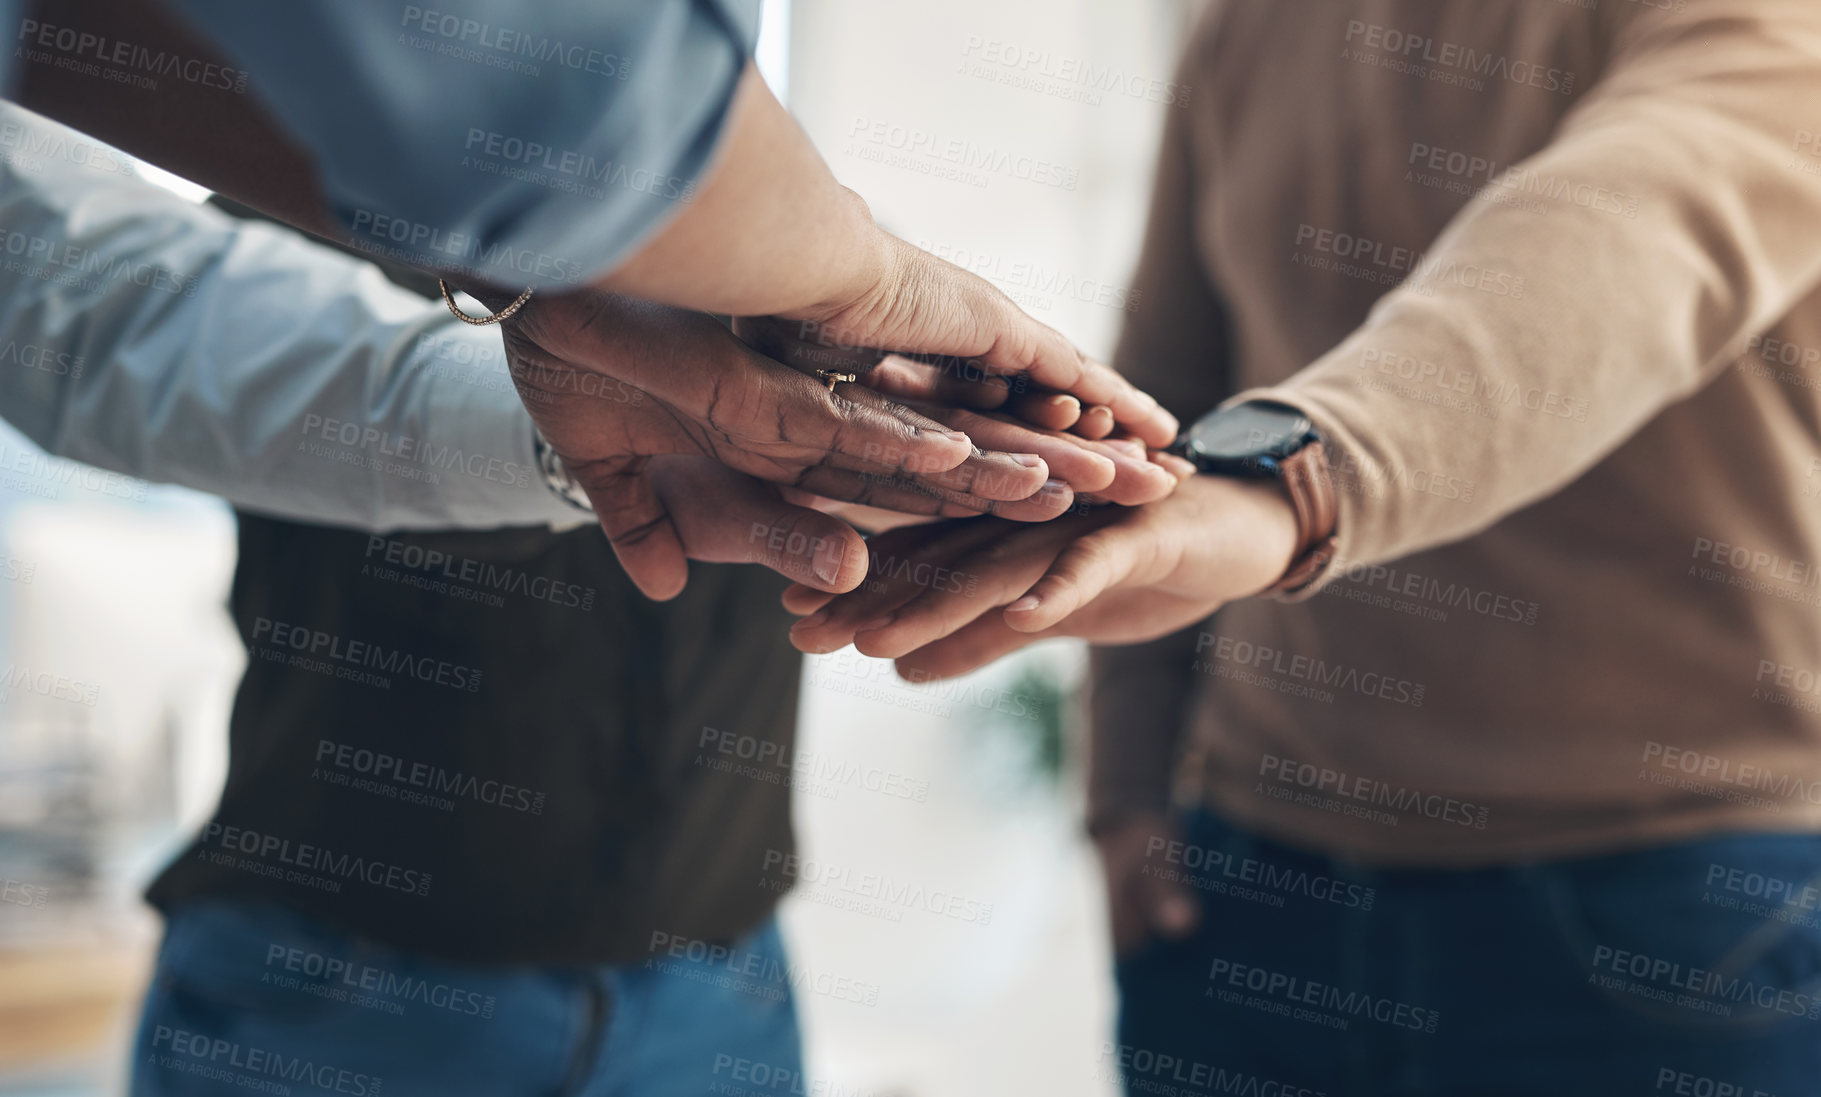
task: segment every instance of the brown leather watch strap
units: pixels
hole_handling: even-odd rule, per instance
[[[1320,441],[1312,441],[1281,463],[1279,478],[1295,512],[1298,538],[1291,565],[1284,575],[1263,593],[1270,594],[1293,593],[1312,583],[1338,551],[1336,533],[1338,502],[1324,448]]]

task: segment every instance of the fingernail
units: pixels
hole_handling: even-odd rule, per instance
[[[1064,406],[1075,402],[1075,397],[1064,395],[1056,395],[1048,398],[1047,403],[1052,406]]]
[[[803,629],[812,629],[826,623],[830,615],[828,610],[824,608],[798,621],[792,626],[792,630]]]
[[[1033,468],[1044,466],[1043,458],[1033,454],[1010,454],[1011,459],[1022,467]]]
[[[970,437],[963,432],[957,431],[943,431],[938,433],[942,436],[954,441],[972,445],[972,441]]]
[[[814,574],[824,583],[833,584],[839,576],[846,553],[846,544],[835,538],[831,538],[817,549],[813,561]]]
[[[1041,604],[1041,600],[1037,595],[1027,594],[1007,607],[1008,611],[1026,612],[1038,608]]]
[[[885,628],[895,620],[895,614],[888,614],[862,625],[855,629],[856,634]]]

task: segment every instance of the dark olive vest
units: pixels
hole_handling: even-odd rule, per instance
[[[444,958],[481,963],[610,964],[647,958],[653,933],[714,941],[736,938],[763,921],[780,897],[761,869],[792,849],[788,785],[713,765],[728,734],[791,756],[800,667],[778,599],[785,581],[761,569],[695,565],[685,594],[668,604],[646,602],[623,576],[598,528],[375,536],[243,515],[231,607],[250,659],[233,708],[228,781],[213,822],[153,885],[148,896],[161,910],[204,897],[273,902],[380,941]]]

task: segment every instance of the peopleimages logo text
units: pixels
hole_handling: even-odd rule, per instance
[[[441,765],[406,759],[385,752],[320,738],[313,759],[318,767],[328,766],[382,781],[535,815],[543,814],[546,793],[494,779],[447,769]]]
[[[253,632],[254,643],[263,639],[276,647],[388,674],[402,674],[418,681],[478,692],[482,679],[481,670],[442,660],[413,655],[399,649],[359,640],[349,640],[325,631],[257,616]]]
[[[399,25],[409,31],[429,34],[452,42],[622,81],[631,75],[630,61],[618,55],[546,35],[536,35],[414,5],[405,5]]]
[[[1357,42],[1372,50],[1380,50],[1405,60],[1482,77],[1487,77],[1567,95],[1574,92],[1575,73],[1522,60],[1513,60],[1503,55],[1359,20],[1348,20],[1344,41],[1350,44]]]
[[[1671,992],[1682,991],[1683,995],[1649,994],[1641,995],[1696,1008],[1721,1004],[1755,1006],[1763,1010],[1812,1020],[1821,1018],[1821,1000],[1808,993],[1757,981],[1747,976],[1701,968],[1657,956],[1596,944],[1593,951],[1591,967],[1594,973],[1610,972],[1614,975],[1641,980]],[[1730,1016],[1730,1011],[1704,1010]],[[1601,983],[1611,989],[1629,989]]]
[[[1198,887],[1203,879],[1211,883],[1215,877],[1285,895],[1299,895],[1318,901],[1364,911],[1372,911],[1376,894],[1374,888],[1293,867],[1247,857],[1237,857],[1226,851],[1153,834],[1147,841],[1146,860],[1158,859],[1184,870],[1177,878]],[[1147,875],[1160,875],[1150,871],[1154,866],[1146,865]],[[1201,872],[1203,878],[1187,875]]]
[[[431,874],[362,856],[336,852],[325,847],[212,821],[205,828],[202,838],[204,848],[214,846],[225,852],[243,854],[270,864],[286,865],[343,880],[358,880],[373,886],[420,895],[428,895]]]
[[[1212,648],[1214,658],[1273,673],[1295,680],[1421,708],[1426,691],[1424,684],[1359,669],[1246,641],[1203,632],[1198,634],[1195,652],[1198,658]]]
[[[367,451],[379,457],[396,459],[406,465],[459,473],[490,482],[522,487],[530,484],[534,468],[529,464],[466,451],[457,446],[441,445],[367,425],[306,412],[300,432],[307,439],[313,434],[322,441]]]
[[[177,273],[157,264],[111,254],[58,239],[17,231],[7,231],[0,238],[6,256],[10,256],[8,270],[82,289],[97,289],[109,281],[123,282],[187,297],[195,297],[200,283],[200,275]]]
[[[1732,759],[1650,739],[1644,744],[1641,761],[1646,767],[1679,772],[1693,780],[1715,786],[1726,785],[1761,793],[1785,800],[1800,799],[1812,804],[1821,804],[1821,779],[1810,780],[1802,776],[1747,763],[1735,763]]]
[[[364,556],[369,560],[379,557],[385,563],[457,583],[472,584],[490,591],[517,595],[563,607],[591,610],[597,593],[596,589],[511,568],[377,535],[369,535]]]
[[[248,73],[197,58],[191,58],[75,28],[26,19],[21,22],[16,40],[21,50],[32,48],[60,53],[73,60],[114,66],[143,80],[151,76],[169,77],[207,88],[243,93],[247,85]],[[47,60],[41,56],[31,60]]]
[[[492,1017],[496,1003],[494,996],[450,984],[429,982],[417,976],[401,974],[366,964],[278,943],[270,943],[267,948],[265,963],[268,970],[261,983],[274,979],[275,971],[321,981],[323,985],[352,994],[363,992],[396,1002],[416,1002],[460,1014],[488,1019]],[[340,1001],[345,997],[329,996]]]
[[[158,1024],[154,1029],[152,1048],[168,1050],[168,1054],[157,1055],[158,1065],[211,1080],[236,1083],[246,1087],[289,1093],[287,1082],[308,1085],[317,1091],[364,1097],[381,1092],[381,1078],[316,1060]]]
[[[579,284],[586,278],[587,270],[575,259],[545,254],[499,241],[488,242],[471,233],[451,230],[368,209],[352,210],[349,227],[355,235],[348,243],[366,253],[411,260],[433,255],[444,261],[438,266],[453,266],[476,275],[497,274],[502,271],[568,284]]]
[[[1270,754],[1263,754],[1258,773],[1259,777],[1348,800],[1372,804],[1402,814],[1412,813],[1427,819],[1484,830],[1489,816],[1489,807],[1445,795],[1336,770]]]
[[[1208,978],[1214,986],[1249,992],[1284,1001],[1327,1010],[1343,1016],[1372,1020],[1390,1026],[1431,1034],[1437,1030],[1439,1015],[1436,1010],[1256,966],[1217,957],[1211,961]]]
[[[576,190],[597,198],[605,186],[615,186],[673,201],[688,202],[695,198],[695,182],[687,177],[667,175],[646,168],[634,167],[609,159],[603,160],[581,150],[556,148],[536,141],[478,127],[469,127],[464,148],[470,155],[463,163],[473,167],[475,157],[486,157],[488,162],[514,165],[528,170],[553,173],[551,177],[595,185],[592,191]]]

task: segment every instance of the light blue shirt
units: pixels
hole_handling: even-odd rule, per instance
[[[314,158],[326,200],[357,244],[381,256],[434,269],[457,270],[503,286],[575,286],[595,279],[619,265],[681,208],[706,172],[758,33],[760,0],[425,0],[421,4],[371,0],[169,0],[246,75],[248,88]]]
[[[241,222],[183,200],[139,178],[123,154],[10,104],[0,104],[0,415],[44,450],[150,481],[175,483],[219,495],[245,509],[295,519],[378,530],[578,523],[579,513],[547,489],[536,466],[531,422],[511,384],[497,330],[460,324],[442,307],[392,285],[372,266],[263,223]]]

